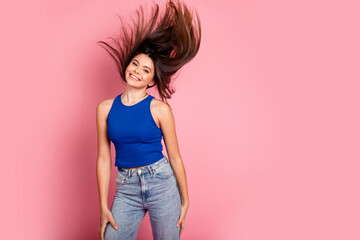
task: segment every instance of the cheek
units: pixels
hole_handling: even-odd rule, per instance
[[[147,74],[146,79],[146,81],[150,82],[153,78],[153,75],[149,74]]]
[[[129,64],[126,69],[126,71],[132,71],[134,67],[133,66],[132,64]]]
[[[150,73],[147,75],[147,77],[149,80],[150,81],[154,78],[154,74]]]

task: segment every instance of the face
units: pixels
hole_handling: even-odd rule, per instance
[[[155,72],[154,65],[152,59],[145,54],[142,53],[137,55],[132,59],[125,72],[126,80],[127,84],[128,84],[135,87],[140,88],[144,87],[145,89],[148,85],[152,86],[155,82],[153,78],[154,78]]]

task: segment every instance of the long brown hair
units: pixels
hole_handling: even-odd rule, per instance
[[[152,11],[150,20],[147,23],[142,5],[137,11],[137,22],[133,21],[133,25],[129,32],[121,19],[122,24],[120,37],[116,38],[110,37],[116,44],[115,48],[103,41],[98,41],[99,44],[103,44],[105,49],[115,61],[118,70],[122,79],[126,82],[125,71],[127,67],[135,56],[140,53],[144,53],[152,59],[155,69],[154,81],[156,86],[162,100],[170,99],[175,90],[170,85],[172,76],[183,66],[194,58],[199,50],[201,39],[201,28],[200,19],[195,9],[195,17],[186,5],[178,0],[168,0],[166,4],[166,9],[157,23],[159,16],[159,7],[156,3]],[[194,24],[192,20],[197,20]]]

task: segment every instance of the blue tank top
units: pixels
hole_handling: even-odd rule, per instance
[[[162,154],[163,147],[161,142],[162,138],[162,133],[160,128],[156,124],[151,114],[150,107],[151,100],[155,97],[149,94],[146,98],[131,106],[124,105],[121,100],[122,93],[114,99],[114,100],[106,120],[107,122],[107,132],[110,139],[113,143],[116,151],[115,166],[119,167],[130,168],[143,166],[151,164],[159,160],[165,156]]]

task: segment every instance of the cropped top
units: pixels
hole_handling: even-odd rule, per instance
[[[152,116],[150,109],[151,100],[155,97],[149,94],[147,97],[135,104],[130,106],[124,105],[121,100],[122,92],[120,95],[116,96],[111,107],[106,120],[107,124],[107,132],[110,139],[113,143],[116,151],[115,166],[118,167],[130,168],[143,166],[151,164],[159,160],[165,156],[162,154],[163,147],[161,142],[162,138],[162,131],[156,124]]]

